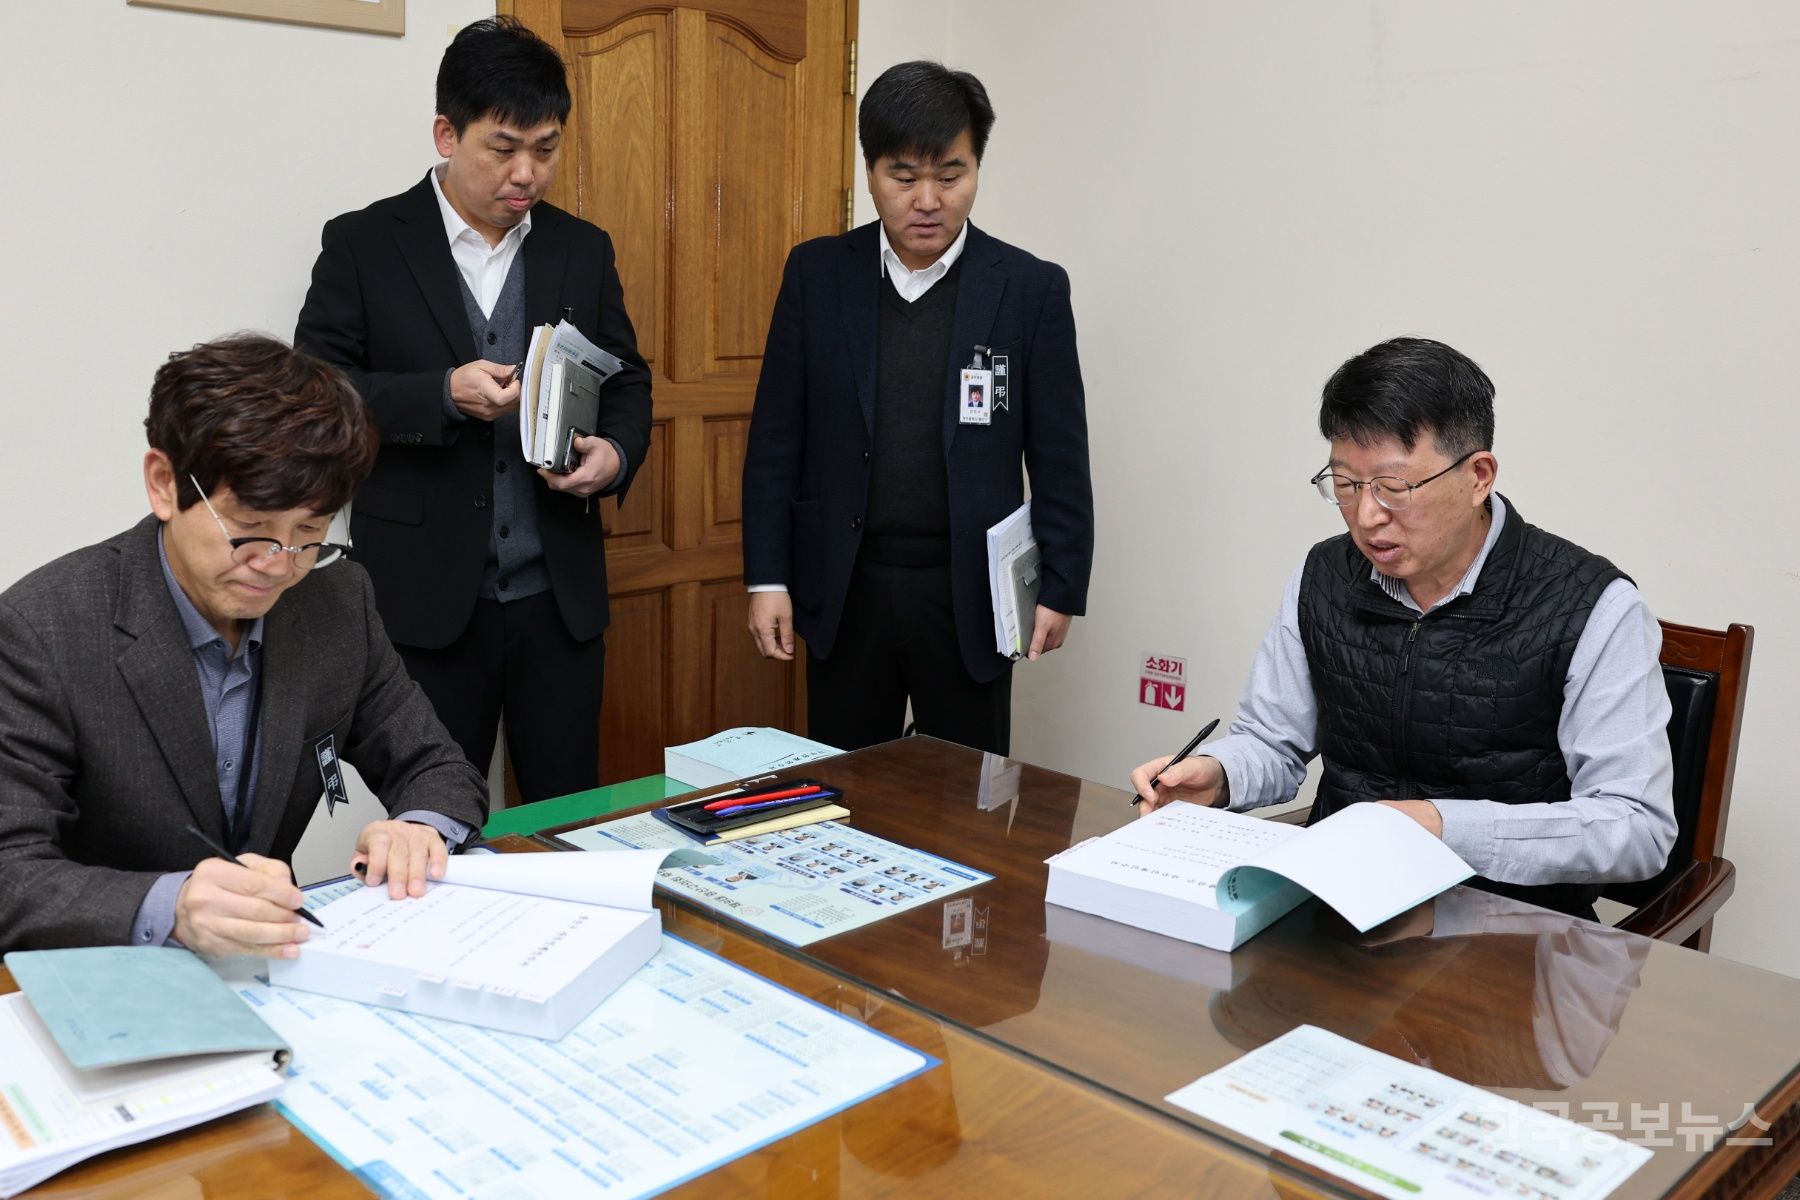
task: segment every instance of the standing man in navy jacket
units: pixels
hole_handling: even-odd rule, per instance
[[[438,73],[434,145],[444,161],[408,191],[328,222],[295,336],[296,345],[344,369],[367,404],[382,437],[375,470],[356,493],[352,520],[356,557],[372,577],[381,616],[405,664],[471,762],[485,772],[504,708],[509,756],[524,801],[592,788],[598,781],[599,723],[608,607],[603,532],[595,496],[622,495],[648,451],[651,411],[649,372],[637,351],[608,234],[542,200],[554,177],[572,99],[557,50],[510,18],[495,18],[463,28],[445,53]],[[524,359],[533,327],[566,319],[625,364],[601,389],[597,435],[577,439],[580,464],[560,475],[526,464],[519,443],[517,365]]]
[[[1002,754],[1009,750],[1011,662],[996,651],[986,561],[986,530],[1023,503],[1026,471],[1032,484],[1032,528],[1042,553],[1040,599],[1029,636],[1030,659],[1061,646],[1073,617],[1084,612],[1094,536],[1084,397],[1066,272],[977,230],[968,220],[994,112],[977,78],[926,61],[893,66],[872,85],[859,110],[859,132],[878,221],[843,235],[802,243],[789,256],[768,339],[743,476],[745,569],[751,633],[764,657],[792,659],[796,631],[808,644],[809,736],[843,749],[857,748],[900,736],[909,698],[919,732]]]

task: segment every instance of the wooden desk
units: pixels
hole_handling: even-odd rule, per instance
[[[1432,912],[1467,928],[1423,930],[1420,912],[1364,938],[1307,905],[1228,956],[1045,906],[1043,857],[1132,817],[1124,792],[1025,766],[1014,798],[983,769],[982,755],[928,739],[912,739],[803,768],[847,789],[856,827],[993,872],[996,880],[967,894],[983,944],[945,948],[940,909],[921,910],[797,951],[670,899],[659,898],[667,930],[941,1059],[945,1065],[670,1192],[679,1197],[1185,1196],[1280,1198],[1363,1194],[1280,1162],[1160,1100],[1162,1095],[1303,1022],[1325,1027],[1527,1103],[1567,1103],[1571,1118],[1593,1124],[1611,1103],[1626,1124],[1634,1101],[1653,1115],[1664,1104],[1669,1137],[1618,1196],[1772,1196],[1800,1166],[1800,982],[1460,890]],[[44,1197],[335,1197],[367,1194],[355,1180],[268,1107],[78,1166],[30,1194]],[[1754,1103],[1772,1145],[1704,1149],[1682,1145],[1685,1114],[1729,1120]],[[502,849],[536,848],[513,836]]]
[[[1251,1200],[1361,1195],[1196,1134],[1178,1122],[1013,1054],[985,1039],[744,935],[708,917],[659,899],[667,931],[939,1059],[943,1065],[664,1194],[694,1200],[835,1200],[841,1196],[922,1200],[935,1197],[1004,1196],[1242,1197]],[[25,1193],[34,1200],[273,1200],[332,1200],[369,1195],[361,1184],[268,1105],[208,1125],[92,1159]],[[510,836],[497,844],[509,851],[541,851],[541,844]],[[0,970],[0,991],[14,990],[10,975]]]
[[[1127,792],[928,739],[912,738],[797,769],[844,788],[856,828],[991,872],[997,878],[968,894],[986,947],[945,946],[940,908],[920,909],[789,953],[851,982],[905,998],[927,1015],[1226,1142],[1237,1137],[1163,1102],[1162,1096],[1301,1024],[1316,1025],[1527,1104],[1537,1105],[1645,1144],[1654,1154],[1616,1196],[1772,1196],[1800,1167],[1800,981],[1462,888],[1364,937],[1315,903],[1304,905],[1231,955],[1187,945],[1045,904],[1045,857],[1134,818]],[[1772,1129],[1744,1128],[1741,1140],[1769,1139],[1770,1145],[1728,1145],[1723,1125],[1742,1118],[1747,1106]]]

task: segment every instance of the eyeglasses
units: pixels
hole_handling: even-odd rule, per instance
[[[317,542],[299,546],[285,546],[277,539],[265,537],[232,537],[224,521],[210,503],[205,491],[191,473],[190,479],[230,545],[233,560],[241,565],[269,565],[282,553],[290,554],[294,569],[301,572],[330,565],[349,554],[350,547],[334,543]]]
[[[1390,511],[1404,511],[1410,506],[1413,491],[1456,469],[1478,451],[1471,450],[1440,471],[1418,482],[1410,482],[1395,476],[1378,476],[1364,482],[1332,473],[1328,467],[1317,474],[1310,480],[1324,500],[1340,508],[1348,507],[1356,503],[1362,488],[1368,487],[1378,504]]]

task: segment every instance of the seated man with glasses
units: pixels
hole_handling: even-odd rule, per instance
[[[130,530],[45,565],[0,594],[0,950],[107,944],[179,944],[204,953],[295,957],[309,929],[295,914],[303,899],[285,864],[321,799],[344,799],[340,761],[354,764],[392,816],[361,829],[351,866],[395,897],[423,895],[426,878],[442,876],[448,850],[474,836],[486,816],[487,790],[406,674],[383,630],[366,573],[325,539],[332,516],[371,469],[378,439],[360,398],[339,371],[269,338],[244,334],[174,354],[157,372],[150,394],[144,480],[152,513]]]
[[[1649,878],[1662,868],[1675,838],[1667,697],[1659,663],[1661,630],[1631,581],[1608,561],[1530,524],[1495,491],[1493,384],[1476,364],[1447,345],[1405,337],[1380,344],[1343,364],[1325,385],[1318,421],[1331,458],[1311,482],[1342,517],[1348,532],[1315,545],[1289,580],[1281,607],[1260,648],[1229,734],[1149,783],[1169,759],[1153,760],[1131,774],[1143,812],[1174,798],[1242,810],[1293,799],[1315,754],[1323,759],[1313,820],[1360,801],[1389,803],[1441,838],[1478,872],[1475,886],[1589,918],[1602,883]]]

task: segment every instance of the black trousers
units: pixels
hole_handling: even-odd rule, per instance
[[[523,800],[530,802],[594,788],[599,778],[599,719],[603,690],[604,637],[578,642],[570,637],[550,591],[507,603],[478,599],[468,627],[457,640],[441,650],[396,646],[411,676],[422,687],[452,737],[484,777],[491,760],[501,715],[504,710],[508,756]]]
[[[916,732],[999,754],[1009,753],[1011,664],[993,682],[977,683],[964,666],[955,627],[948,566],[897,566],[858,558],[836,640],[828,658],[808,657],[808,737],[848,751],[899,738],[904,732],[906,703],[911,698]]]

